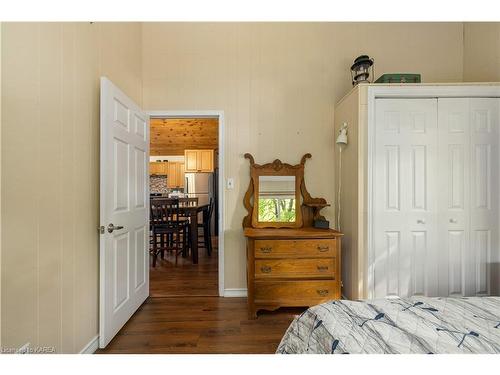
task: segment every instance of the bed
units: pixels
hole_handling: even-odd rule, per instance
[[[281,354],[296,354],[309,353],[313,354],[398,353],[500,353],[500,297],[473,297],[445,298],[413,297],[405,298],[360,301],[338,300],[330,301],[310,308],[295,318],[287,330],[276,351]]]

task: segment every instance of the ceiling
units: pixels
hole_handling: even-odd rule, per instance
[[[150,119],[150,155],[157,156],[184,155],[184,149],[218,149],[218,118],[169,118],[167,119],[155,118]]]

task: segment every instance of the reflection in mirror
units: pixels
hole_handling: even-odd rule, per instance
[[[295,176],[259,176],[258,207],[258,222],[296,222],[296,205]]]

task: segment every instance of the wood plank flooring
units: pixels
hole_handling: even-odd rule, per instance
[[[246,298],[194,297],[171,297],[169,298],[149,298],[133,316],[106,348],[97,353],[138,353],[153,353],[176,354],[186,353],[201,354],[220,354],[224,353],[241,354],[257,354],[274,353],[284,333],[296,314],[300,314],[305,309],[281,309],[274,312],[262,312],[256,320],[249,320],[247,316]]]
[[[284,333],[295,315],[299,314],[305,309],[289,309],[260,313],[257,320],[248,320],[246,298],[218,298],[217,248],[212,253],[212,257],[207,257],[205,249],[200,248],[199,265],[193,265],[190,259],[179,257],[177,267],[173,256],[168,256],[163,260],[159,260],[155,268],[150,268],[150,297],[139,309],[106,348],[97,353],[135,353],[139,354],[146,353],[180,354],[184,353],[203,354],[232,353],[238,354],[251,353],[274,353]]]
[[[157,297],[194,296],[218,296],[218,263],[217,238],[215,237],[213,241],[214,247],[211,256],[208,256],[205,248],[199,248],[199,264],[193,264],[190,257],[184,258],[180,255],[178,257],[178,264],[175,266],[175,256],[166,254],[163,260],[159,257],[156,267],[150,267],[150,297]]]

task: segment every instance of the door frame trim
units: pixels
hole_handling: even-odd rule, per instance
[[[225,199],[224,194],[225,190],[224,185],[225,178],[224,163],[224,111],[220,110],[143,110],[149,117],[149,119],[161,117],[162,118],[218,118],[218,143],[219,149],[218,166],[219,170],[218,183],[218,212],[219,210],[218,228],[218,293],[220,297],[224,297],[224,235],[225,231],[224,218],[224,203]],[[148,185],[148,196],[149,194],[149,183]],[[148,158],[151,156],[148,153]]]
[[[457,83],[455,84],[413,84],[391,85],[368,85],[366,101],[367,107],[367,143],[366,158],[367,196],[364,197],[367,209],[366,214],[367,225],[366,226],[366,244],[365,253],[361,255],[365,259],[364,270],[366,277],[363,283],[365,285],[364,292],[369,299],[373,298],[374,292],[374,269],[373,265],[374,257],[373,251],[374,246],[373,223],[373,166],[375,143],[374,133],[375,119],[375,109],[376,99],[391,98],[395,99],[399,98],[403,99],[444,98],[479,98],[483,97],[496,98],[500,98],[500,84],[493,84]]]

